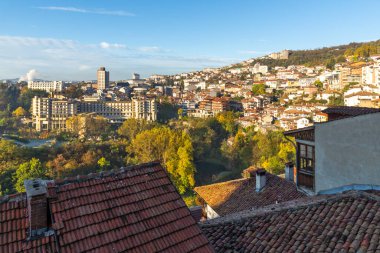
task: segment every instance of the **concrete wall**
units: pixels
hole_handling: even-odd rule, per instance
[[[324,123],[315,125],[315,155],[316,163],[315,192],[321,191],[342,186],[355,184],[368,185],[380,185],[380,113],[376,113]]]

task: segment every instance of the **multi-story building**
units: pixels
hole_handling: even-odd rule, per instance
[[[97,86],[98,90],[103,90],[109,87],[109,71],[106,71],[105,67],[100,67],[97,72]]]
[[[284,132],[285,136],[291,136],[295,138],[296,154],[296,164],[295,168],[291,167],[290,175],[294,175],[295,170],[297,186],[312,195],[317,194],[326,194],[337,193],[354,189],[367,190],[371,190],[380,189],[380,179],[379,168],[380,158],[378,155],[378,137],[380,133],[379,122],[380,124],[380,109],[376,108],[342,107],[332,107],[322,111],[323,113],[327,114],[328,121],[323,123],[301,129]]]
[[[29,81],[28,84],[28,89],[39,90],[44,90],[48,92],[61,92],[64,88],[64,83],[61,81]]]
[[[289,54],[290,54],[289,50],[282,50],[281,52],[271,53],[269,56],[269,58],[276,59],[287,59],[289,58]]]
[[[77,101],[71,100],[59,100],[51,98],[42,98],[35,96],[32,101],[32,112],[34,124],[37,131],[48,130],[66,130],[66,119],[78,113]]]
[[[220,97],[222,98],[214,98],[212,101],[212,111],[214,114],[215,115],[221,112],[229,110],[229,99],[225,97]]]
[[[132,118],[139,119],[144,119],[150,121],[155,121],[157,116],[157,107],[155,99],[150,99],[141,98],[137,99],[133,99],[130,101],[109,101],[87,102],[81,102],[79,106],[79,111],[82,113],[95,113],[106,118],[110,120],[111,123],[122,123],[124,120]]]
[[[157,118],[157,105],[155,99],[145,98],[132,99],[131,101],[86,101],[64,100],[60,100],[52,98],[44,98],[34,97],[32,103],[32,113],[35,126],[37,131],[48,130],[46,131],[55,130],[62,131],[66,130],[66,120],[70,117],[82,113],[93,113],[105,117],[112,123],[121,123],[125,120],[130,118],[143,119],[150,121],[155,121]]]

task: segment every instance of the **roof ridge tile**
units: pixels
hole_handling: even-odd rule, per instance
[[[265,206],[254,210],[246,210],[224,216],[201,222],[199,222],[200,227],[216,226],[222,223],[234,223],[246,220],[251,218],[265,215],[271,213],[276,213],[287,210],[297,210],[302,209],[308,207],[314,207],[320,204],[325,203],[331,203],[342,199],[357,198],[364,197],[371,200],[380,201],[380,197],[373,194],[360,191],[349,191],[344,193],[327,195],[318,195],[311,197],[307,197],[288,201],[277,204]]]

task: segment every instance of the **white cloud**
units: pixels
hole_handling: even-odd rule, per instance
[[[190,71],[207,67],[214,67],[226,65],[239,61],[235,59],[223,58],[215,58],[206,56],[184,57],[176,54],[169,50],[161,49],[157,46],[147,47],[146,46],[130,48],[123,44],[104,42],[82,43],[78,41],[47,38],[4,36],[0,35],[0,79],[5,79],[18,77],[29,70],[34,69],[41,71],[45,75],[37,77],[49,80],[89,80],[96,79],[96,69],[100,66],[104,66],[112,72],[112,80],[121,80],[129,77],[130,73],[137,72],[145,76],[155,73],[170,74],[186,71]],[[25,80],[29,78],[24,74]]]
[[[77,42],[76,42],[72,40],[64,40],[48,38],[25,37],[15,36],[0,36],[0,45],[20,46],[27,47],[41,46],[46,47],[51,47],[60,48],[65,47],[72,48],[76,46]]]
[[[139,47],[138,50],[142,52],[161,52],[165,50],[163,50],[159,47],[155,46],[150,46],[148,47]]]
[[[106,49],[120,49],[127,48],[126,45],[122,44],[112,43],[104,42],[102,42],[99,44],[101,48]]]
[[[82,71],[88,70],[91,69],[91,66],[86,65],[82,64],[83,65],[79,65],[79,70]]]
[[[122,16],[134,16],[136,15],[130,12],[120,10],[114,11],[107,10],[101,9],[86,9],[73,7],[69,7],[49,6],[43,6],[41,7],[36,7],[39,9],[52,11],[56,11],[73,12],[79,13],[94,14],[103,15]]]

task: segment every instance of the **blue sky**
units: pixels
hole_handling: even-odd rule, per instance
[[[38,77],[46,79],[79,80],[95,79],[96,69],[101,65],[110,70],[111,80],[128,79],[134,71],[140,73],[145,77],[151,74],[171,74],[200,69],[207,67],[221,66],[284,49],[306,49],[348,43],[354,41],[367,41],[380,39],[380,1],[373,0],[238,0],[96,0],[0,0],[0,79],[20,77],[32,69],[36,70]]]

